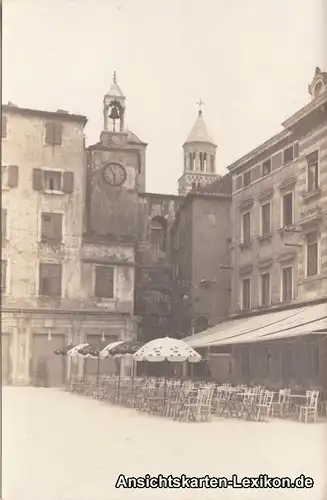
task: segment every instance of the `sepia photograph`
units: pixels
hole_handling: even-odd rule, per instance
[[[1,283],[0,500],[327,500],[327,0],[21,0],[1,0]]]

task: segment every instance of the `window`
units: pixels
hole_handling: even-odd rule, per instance
[[[1,260],[1,294],[5,294],[6,293],[7,275],[7,261],[5,260]]]
[[[51,171],[45,171],[44,174],[44,180],[45,190],[54,191],[61,191],[62,174],[61,172]]]
[[[271,173],[271,160],[270,158],[268,159],[262,163],[262,176],[265,176]]]
[[[293,146],[294,158],[298,158],[299,156],[299,142],[296,142]]]
[[[261,236],[264,236],[270,234],[271,230],[271,204],[269,201],[268,203],[262,204],[261,207]]]
[[[2,166],[2,187],[5,188],[13,188],[18,186],[18,166],[14,165],[10,165],[6,166]]]
[[[314,151],[314,152],[307,156],[307,189],[309,193],[317,190],[319,186],[319,177],[318,179],[319,174],[318,151]]]
[[[41,224],[41,241],[44,242],[58,244],[62,242],[62,221],[63,217],[62,214],[54,213],[42,213]]]
[[[275,170],[281,167],[283,163],[283,156],[282,152],[280,152],[271,157],[271,166],[272,170]]]
[[[268,272],[261,274],[261,306],[268,306],[270,303],[270,274],[271,273]]]
[[[166,252],[166,248],[167,224],[164,218],[159,216],[152,219],[150,229],[151,234],[150,234],[153,251],[158,252]]]
[[[242,280],[242,310],[249,310],[251,305],[251,280],[250,278],[246,278]]]
[[[114,268],[110,266],[103,266],[97,265],[95,268],[95,296],[99,298],[114,298]]]
[[[284,165],[291,162],[294,158],[294,154],[293,145],[287,148],[283,151],[283,161]]]
[[[293,211],[293,192],[289,192],[289,193],[283,195],[282,200],[282,227],[292,226],[294,222]]]
[[[1,127],[1,138],[6,138],[7,136],[7,116],[3,115],[2,114]]]
[[[37,168],[33,170],[33,189],[41,191],[43,190],[49,192],[57,192],[72,193],[74,190],[74,172],[65,171],[67,172],[44,170]]]
[[[190,170],[194,170],[195,159],[195,155],[194,153],[190,153],[189,155],[190,169]]]
[[[293,298],[293,269],[292,265],[287,267],[283,267],[282,270],[282,301],[284,302],[291,301]]]
[[[204,167],[204,171],[207,172],[208,168],[207,169],[208,164],[207,157],[207,153],[203,153],[203,159]]]
[[[5,209],[1,209],[1,226],[2,238],[3,240],[7,239],[7,210]]]
[[[321,94],[323,86],[321,81],[319,81],[316,85],[314,91],[314,97],[318,97]]]
[[[203,173],[204,169],[204,155],[201,151],[200,154],[200,171],[202,171]]]
[[[251,170],[248,171],[243,174],[243,184],[244,186],[248,186],[251,182]]]
[[[236,190],[238,190],[242,188],[243,186],[243,180],[242,175],[240,175],[236,177]]]
[[[61,295],[61,274],[62,276],[61,264],[45,263],[41,263],[39,267],[39,294],[47,296],[60,297]]]
[[[249,243],[251,238],[251,216],[250,211],[246,213],[242,214],[242,226],[241,243]]]
[[[211,171],[213,174],[215,171],[215,155],[211,154],[213,155],[210,155],[210,159]]]
[[[62,143],[62,124],[59,122],[48,122],[47,124],[46,122],[45,133],[45,140],[46,144],[53,145],[61,145]]]
[[[307,274],[306,272],[307,277],[316,276],[318,273],[318,232],[313,232],[306,235],[306,266]]]

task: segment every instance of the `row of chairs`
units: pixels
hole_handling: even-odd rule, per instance
[[[281,389],[277,394],[260,386],[250,388],[244,385],[234,387],[228,384],[218,385],[214,383],[175,380],[175,379],[168,380],[153,378],[130,378],[107,377],[101,379],[96,386],[94,380],[86,379],[75,379],[71,385],[72,392],[87,395],[113,403],[136,408],[137,410],[169,417],[178,420],[191,420],[198,421],[209,420],[211,413],[218,416],[246,418],[258,421],[274,417],[287,418],[291,417],[304,422],[317,421],[318,415],[318,407],[319,391],[307,391],[299,404],[294,403],[294,399],[302,397],[292,395],[290,389]]]

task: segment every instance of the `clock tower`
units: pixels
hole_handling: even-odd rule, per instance
[[[137,236],[137,214],[138,192],[145,192],[145,156],[146,144],[140,140],[130,131],[125,126],[126,99],[118,84],[116,72],[114,72],[112,82],[103,99],[103,129],[100,135],[100,142],[87,147],[85,218],[85,232],[98,238],[134,241]]]
[[[183,173],[178,182],[178,189],[179,195],[184,196],[190,191],[195,191],[199,188],[216,181],[222,176],[216,175],[216,151],[217,147],[214,141],[209,134],[203,116],[202,107],[204,103],[200,99],[198,103],[199,109],[197,119],[186,141],[183,146],[184,154],[184,166]]]

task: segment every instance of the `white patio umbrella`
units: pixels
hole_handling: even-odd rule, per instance
[[[161,362],[166,360],[170,362],[181,362],[188,361],[192,363],[200,362],[201,356],[191,347],[182,340],[168,337],[165,337],[152,340],[139,349],[133,356],[136,361]]]
[[[83,343],[85,344],[80,344],[76,346],[69,350],[67,354],[71,356],[76,356],[78,355],[80,350],[90,345],[87,343]]]
[[[100,351],[100,355],[99,355],[101,359],[108,358],[110,355],[110,351],[119,345],[123,343],[123,341],[114,341],[116,342],[112,342],[107,345]]]
[[[170,362],[183,362],[188,361],[191,363],[195,363],[201,361],[201,356],[191,347],[183,341],[178,339],[167,337],[152,340],[139,349],[133,356],[136,361],[161,362],[167,361]],[[166,378],[165,376],[164,389],[164,402],[166,399]]]

